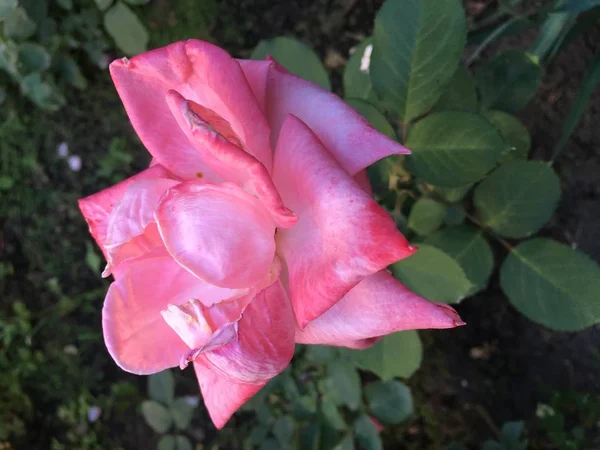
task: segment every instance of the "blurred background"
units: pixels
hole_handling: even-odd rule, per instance
[[[293,365],[217,434],[204,410],[192,370],[177,370],[148,379],[121,372],[105,350],[101,330],[101,306],[110,281],[99,278],[104,262],[77,207],[77,199],[109,186],[147,167],[150,159],[132,129],[109,78],[107,64],[114,59],[191,37],[210,40],[237,57],[249,58],[261,40],[281,36],[294,37],[314,50],[327,68],[333,91],[341,94],[343,71],[353,48],[372,33],[374,16],[383,2],[375,0],[0,0],[0,211],[0,449],[195,449],[288,448],[294,436],[304,436],[298,448],[517,449],[600,449],[600,330],[597,326],[578,333],[555,332],[535,324],[515,311],[500,291],[496,274],[487,289],[456,307],[469,326],[447,332],[421,332],[422,364],[406,382],[412,393],[401,414],[374,436],[371,425],[353,421],[357,438],[338,441],[326,448],[324,433],[310,427],[321,416],[343,437],[356,407],[333,409],[321,398],[328,389],[353,397],[356,374],[327,366],[336,350],[299,348]],[[581,106],[581,117],[554,167],[560,177],[563,195],[557,212],[542,232],[600,259],[600,90],[588,85],[589,94]],[[596,6],[577,18],[577,27],[544,65],[543,80],[532,101],[519,115],[531,134],[533,158],[548,158],[574,105],[600,46],[600,12]],[[530,48],[541,28],[543,1],[465,0],[472,50],[483,38],[476,34],[526,11],[528,20],[491,41],[474,62],[475,68],[503,50]],[[360,383],[364,386],[375,378],[361,371]],[[173,417],[151,407],[162,402]],[[373,408],[371,393],[363,400]]]

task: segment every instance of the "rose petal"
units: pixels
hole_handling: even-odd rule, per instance
[[[274,169],[274,179],[283,199],[299,215],[299,221],[293,228],[277,231],[277,252],[285,260],[289,274],[289,290],[298,322],[301,327],[322,314],[364,278],[413,253],[416,249],[410,245],[398,230],[390,216],[366,193],[355,182],[327,152],[318,139],[302,121],[290,115],[281,131],[275,154]]]
[[[131,264],[126,263],[118,280],[112,283],[107,294],[103,309],[102,318],[105,342],[109,352],[118,365],[126,371],[139,374],[149,374],[179,365],[181,357],[189,351],[188,347],[163,319],[161,311],[167,308],[168,304],[178,305],[196,297],[208,305],[229,298],[240,295],[240,291],[236,291],[213,286],[195,277],[180,266],[166,252],[162,254],[155,254]]]
[[[170,177],[169,173],[165,168],[160,165],[155,165],[150,168],[111,187],[84,198],[78,201],[79,207],[89,227],[89,231],[106,257],[105,245],[108,231],[108,224],[111,212],[124,196],[128,186],[132,183],[141,180],[153,180]]]
[[[110,67],[111,75],[133,126],[150,153],[163,165],[185,179],[193,179],[199,171],[211,182],[220,181],[201,160],[172,116],[165,100],[166,92],[176,90],[189,99],[213,111],[230,123],[233,130],[247,146],[248,151],[270,170],[272,159],[269,143],[269,127],[239,64],[223,50],[209,43],[196,40],[178,42],[128,59],[115,60]]]
[[[146,179],[140,180],[135,180],[129,184],[122,198],[112,211],[108,223],[107,236],[105,245],[114,247],[120,245],[143,233],[145,228],[154,221],[154,212],[159,201],[163,194],[170,188],[180,183],[175,180],[163,178],[157,178],[150,180]]]
[[[260,60],[251,60],[237,59],[238,63],[239,63],[258,102],[262,110],[265,111],[265,103],[266,89],[267,75],[272,61]]]
[[[364,280],[347,293],[343,298],[324,314],[308,324],[304,330],[297,329],[296,342],[308,344],[321,344],[347,346],[355,348],[368,347],[376,342],[378,337],[398,331],[416,329],[439,329],[452,328],[464,324],[454,309],[445,304],[431,302],[412,292],[386,271],[382,270]]]
[[[170,91],[167,95],[167,102],[180,127],[201,155],[202,160],[217,174],[223,179],[234,182],[245,190],[258,198],[269,211],[277,224],[282,227],[289,227],[297,223],[297,216],[284,205],[273,183],[269,172],[258,160],[220,133],[202,117],[198,114],[197,105],[187,100],[175,91]]]
[[[274,61],[269,69],[267,80],[266,101],[267,118],[271,127],[271,143],[278,142],[281,130],[288,114],[293,114],[306,123],[332,155],[349,174],[354,175],[379,160],[393,154],[406,154],[410,153],[406,148],[372,128],[363,116],[347,105],[337,96],[307,81],[290,73]]]
[[[363,170],[359,172],[354,176],[354,179],[359,186],[366,192],[367,192],[371,197],[373,193],[371,184],[366,170]]]
[[[121,200],[114,207],[109,217],[105,247],[108,264],[102,275],[107,278],[123,262],[130,259],[140,257],[163,245],[157,228],[154,222],[154,212],[159,200],[167,189],[178,184],[179,181],[163,178],[133,180],[128,186]]]
[[[267,212],[258,200],[232,184],[211,185],[194,182],[187,182],[170,189],[163,197],[156,211],[156,220],[166,248],[176,261],[195,275],[217,286],[236,288],[254,286],[268,274],[274,258],[275,246],[274,236],[275,226]]]
[[[258,294],[245,310],[242,318],[238,323],[238,338],[224,346],[200,356],[196,361],[195,367],[206,406],[217,428],[221,428],[236,410],[272,378],[284,370],[291,360],[294,350],[294,322],[293,313],[281,283],[277,282]]]
[[[194,367],[199,383],[206,407],[214,424],[217,429],[222,429],[233,414],[263,387],[266,383],[253,384],[233,382],[230,378],[226,377],[209,363],[203,361],[200,363],[195,363]]]

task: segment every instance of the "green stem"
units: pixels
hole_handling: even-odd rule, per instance
[[[584,113],[590,98],[597,85],[600,81],[600,50],[594,60],[583,82],[568,118],[563,127],[561,135],[553,150],[551,161],[552,163],[555,159],[561,153]]]
[[[554,49],[558,48],[576,19],[577,14],[568,12],[558,12],[550,14],[544,23],[538,37],[530,49],[528,53],[537,60],[540,64],[549,62],[550,57],[555,55]]]

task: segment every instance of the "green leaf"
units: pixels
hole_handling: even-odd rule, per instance
[[[351,435],[347,435],[332,449],[335,450],[353,450],[355,449],[353,436]]]
[[[100,11],[104,11],[112,4],[113,0],[95,0],[96,5],[97,7]]]
[[[333,402],[327,399],[324,399],[321,405],[321,412],[325,421],[327,425],[336,430],[342,431],[347,428],[346,424],[343,417],[339,411],[337,405]]]
[[[564,123],[561,135],[552,152],[552,159],[556,158],[566,145],[571,135],[582,118],[592,94],[600,81],[600,53],[598,53],[587,74],[578,93],[573,106],[569,114],[568,118]]]
[[[568,0],[561,5],[560,10],[564,11],[577,12],[582,12],[595,7],[600,6],[600,0]]]
[[[551,217],[557,205],[560,195],[560,189],[559,180],[552,168],[546,163],[535,161],[514,161],[502,165],[476,187],[474,195],[474,203],[482,224],[502,235],[511,238],[521,238],[529,236],[538,231]]]
[[[500,433],[500,440],[504,448],[511,450],[518,450],[523,445],[523,441],[521,439],[524,430],[524,426],[523,422],[519,421],[513,422],[507,422],[503,424]]]
[[[295,418],[300,420],[309,418],[315,414],[317,410],[316,399],[309,395],[304,395],[291,402],[290,412]]]
[[[544,238],[536,238],[521,243],[510,253],[501,267],[500,276],[501,287],[515,308],[531,320],[556,330],[579,330],[600,322],[600,303],[597,296],[600,291],[600,268],[597,263],[583,253],[552,240]]]
[[[300,431],[299,436],[300,445],[298,450],[319,450],[320,446],[321,431],[321,427],[319,423],[309,423],[303,427]]]
[[[354,428],[355,436],[362,449],[367,450],[382,450],[383,448],[382,442],[380,438],[379,433],[374,423],[369,418],[367,415],[362,415],[354,422]]]
[[[417,332],[412,330],[395,333],[385,336],[373,346],[363,350],[346,350],[345,355],[351,358],[355,365],[361,369],[371,371],[384,380],[388,380],[397,377],[407,378],[411,377],[421,365],[423,351],[421,341]]]
[[[189,439],[185,436],[181,435],[176,435],[175,438],[175,449],[178,450],[193,450],[193,445]]]
[[[87,81],[83,75],[79,67],[73,58],[67,55],[61,55],[58,60],[56,66],[63,79],[78,89],[82,90],[87,88]]]
[[[430,110],[440,98],[457,69],[466,39],[466,23],[465,14],[458,0],[387,0],[376,15],[373,41],[374,45],[370,69],[373,87],[387,108],[394,112],[405,122],[411,121]]]
[[[260,450],[280,450],[280,445],[276,440],[272,438],[268,438],[261,443]]]
[[[72,10],[73,6],[73,4],[72,0],[56,0],[56,1],[60,7],[64,9],[69,11]]]
[[[35,22],[28,16],[24,8],[18,7],[11,11],[10,15],[5,20],[3,28],[5,37],[9,39],[20,40],[24,40],[34,35],[37,27]]]
[[[343,76],[344,96],[346,99],[351,98],[356,98],[365,100],[377,104],[377,97],[373,89],[369,73],[370,58],[373,47],[372,38],[367,38],[357,47],[354,53],[350,58],[345,68]]]
[[[101,259],[96,252],[92,244],[88,241],[85,242],[86,247],[86,251],[85,260],[86,264],[91,271],[96,274],[100,273],[101,267]]]
[[[416,123],[410,132],[405,145],[412,150],[412,154],[406,156],[407,167],[417,177],[433,185],[447,187],[460,187],[481,179],[498,161],[506,145],[498,132],[488,120],[475,114],[464,112],[443,112],[433,114]]]
[[[309,361],[319,364],[323,364],[329,362],[333,360],[337,357],[338,353],[338,349],[334,347],[325,345],[307,345],[305,352],[305,358]]]
[[[451,203],[458,203],[464,198],[471,188],[473,184],[467,184],[467,185],[459,187],[450,188],[437,186],[433,186],[435,192],[445,201]]]
[[[13,11],[18,5],[18,0],[0,0],[0,20],[2,20],[10,16],[10,15]]]
[[[164,406],[152,400],[147,400],[142,402],[141,407],[142,414],[148,425],[158,433],[165,433],[171,428],[173,419],[170,411]]]
[[[129,56],[145,52],[146,51],[149,38],[148,32],[135,13],[126,5],[123,2],[119,1],[107,11],[104,16],[104,25],[108,33],[114,40],[119,49]]]
[[[501,158],[501,162],[505,162],[517,159],[527,159],[531,146],[531,138],[529,132],[519,119],[509,114],[502,111],[486,111],[485,116],[494,126],[499,132],[507,144],[506,150]]]
[[[365,117],[370,124],[378,131],[395,140],[396,138],[396,133],[384,115],[372,105],[364,100],[353,98],[346,99],[346,103],[349,105]]]
[[[175,425],[178,429],[183,430],[187,429],[193,417],[194,411],[197,405],[194,398],[184,397],[178,397],[173,403],[171,407],[173,418]]]
[[[296,426],[295,422],[291,416],[285,415],[278,418],[275,422],[272,429],[273,434],[277,440],[281,445],[286,446],[292,442]]]
[[[42,79],[40,73],[34,72],[22,78],[20,86],[21,91],[25,96],[39,107],[49,111],[56,111],[62,107],[66,102],[66,101],[62,94],[54,84]]]
[[[466,217],[466,212],[464,206],[460,204],[447,207],[446,216],[444,220],[447,225],[457,225],[461,224],[465,221]]]
[[[142,5],[147,4],[151,1],[149,0],[125,0],[125,2],[131,5]]]
[[[49,68],[51,63],[51,57],[47,50],[42,46],[38,44],[29,42],[26,42],[19,45],[18,51],[19,57],[19,61],[22,65],[26,73],[43,71]]]
[[[482,231],[466,225],[461,225],[446,228],[431,235],[426,239],[425,243],[437,247],[455,259],[461,266],[469,280],[473,283],[473,287],[469,294],[469,296],[486,287],[490,276],[494,267],[494,257],[493,252]]]
[[[459,67],[455,73],[444,93],[436,104],[433,110],[435,112],[455,110],[471,112],[476,112],[478,107],[476,87],[467,70],[463,67]]]
[[[332,394],[336,397],[339,402],[346,405],[352,410],[358,409],[361,401],[361,386],[359,374],[353,366],[341,361],[335,361],[328,365],[327,376],[328,384]]]
[[[485,64],[476,76],[477,84],[479,89],[482,109],[497,109],[512,113],[517,113],[527,105],[537,90],[541,83],[542,70],[540,65],[525,52],[513,50],[508,50],[499,54]]]
[[[413,402],[410,390],[406,385],[396,380],[391,380],[386,382],[380,381],[368,384],[365,389],[365,393],[369,407],[374,416],[385,423],[392,424],[398,424],[413,414]]]
[[[168,369],[161,372],[148,376],[148,394],[151,399],[169,406],[173,403],[174,393],[174,380],[171,371]]]
[[[458,303],[471,292],[473,285],[466,276],[464,271],[456,260],[439,249],[430,245],[419,245],[419,250],[414,254],[398,262],[391,266],[393,274],[412,291],[432,301],[447,303]]]
[[[331,86],[329,80],[328,75],[319,58],[312,49],[300,42],[292,38],[286,37],[278,37],[268,40],[262,40],[254,50],[251,57],[253,59],[264,59],[270,54],[274,59],[291,72],[305,79],[315,83],[327,90],[331,90]]]
[[[419,235],[425,236],[437,230],[444,222],[446,215],[446,206],[430,198],[419,198],[412,207],[408,219],[408,226]]]
[[[164,435],[159,441],[157,445],[157,450],[176,450],[176,444],[175,437],[172,435]]]

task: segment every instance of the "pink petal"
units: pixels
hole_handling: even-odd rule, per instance
[[[102,277],[107,277],[111,275],[116,279],[120,276],[122,263],[129,262],[146,256],[149,254],[158,250],[164,250],[164,245],[156,224],[152,223],[144,229],[142,234],[133,237],[128,241],[115,246],[105,246],[107,265],[102,273]]]
[[[274,168],[274,179],[283,199],[299,215],[299,221],[293,228],[277,231],[277,251],[286,262],[289,274],[289,290],[298,322],[302,328],[309,322],[324,313],[364,278],[413,253],[416,249],[410,245],[398,230],[390,216],[367,194],[356,183],[329,154],[318,139],[302,121],[290,115],[282,128],[275,155]]]
[[[163,178],[169,178],[170,174],[165,168],[160,165],[155,165],[150,168],[111,187],[84,198],[78,201],[79,207],[89,227],[90,232],[106,257],[105,245],[108,231],[108,222],[113,209],[121,200],[125,194],[128,186],[135,181],[144,180],[153,180]]]
[[[205,112],[197,110],[199,106],[187,100],[175,91],[170,91],[167,95],[167,102],[180,127],[200,154],[203,161],[217,174],[223,179],[234,182],[251,194],[257,197],[269,211],[277,224],[282,227],[289,227],[297,223],[297,216],[284,205],[272,181],[269,171],[255,158],[237,145],[232,139],[228,139],[219,132],[199,114]]]
[[[165,100],[166,92],[176,90],[189,99],[213,111],[226,120],[245,144],[249,152],[270,170],[272,159],[269,143],[269,127],[239,64],[223,50],[211,44],[196,40],[178,42],[128,59],[115,60],[110,67],[111,75],[133,126],[150,153],[163,165],[186,179],[192,179],[200,172],[211,181],[218,181],[201,160],[172,116]]]
[[[109,275],[124,261],[142,256],[163,244],[154,220],[154,212],[159,200],[166,190],[180,183],[178,181],[165,178],[156,178],[151,180],[145,179],[135,180],[129,184],[121,200],[113,209],[109,217],[106,241],[105,246],[108,264],[102,275],[105,277]]]
[[[354,176],[354,179],[359,186],[366,192],[370,195],[372,196],[373,193],[371,184],[366,170],[363,170],[359,172]]]
[[[249,305],[238,325],[238,338],[226,345],[203,355],[197,360],[195,366],[204,400],[215,425],[220,428],[224,425],[234,412],[271,379],[285,369],[291,360],[294,350],[294,317],[284,290],[278,281],[261,292]]]
[[[308,324],[304,330],[297,329],[296,339],[299,343],[349,346],[355,348],[368,347],[376,342],[374,338],[398,331],[416,329],[444,329],[464,325],[464,323],[454,309],[445,304],[431,302],[413,293],[386,271],[382,270],[364,280],[351,290],[336,304],[324,314]]]
[[[267,116],[271,130],[271,142],[278,142],[282,127],[288,114],[293,114],[306,123],[332,155],[349,174],[354,175],[379,160],[393,154],[409,154],[408,150],[403,146],[375,130],[361,115],[335,95],[305,80],[290,73],[273,60],[267,79],[266,104]]]
[[[265,102],[267,77],[271,61],[261,60],[251,60],[237,59],[238,62],[242,68],[250,86],[262,110],[265,111]]]
[[[144,229],[154,221],[154,212],[159,201],[162,196],[169,188],[179,184],[179,182],[171,179],[163,178],[148,180],[135,180],[129,184],[122,198],[112,211],[109,219],[106,242],[106,246],[117,246],[126,242],[143,233]]]
[[[214,424],[217,429],[222,429],[232,415],[263,387],[266,383],[253,384],[237,382],[232,381],[209,363],[203,361],[194,365],[195,372],[197,376],[206,407]]]
[[[207,305],[238,295],[239,291],[220,288],[211,285],[195,277],[179,266],[166,252],[162,254],[153,254],[132,264],[126,262],[119,279],[111,284],[105,300],[102,319],[105,342],[109,352],[118,365],[126,371],[139,374],[149,374],[179,365],[181,357],[190,349],[164,320],[160,312],[166,309],[168,304],[179,305],[194,297],[200,299]]]
[[[275,246],[274,236],[275,226],[267,212],[258,200],[231,183],[216,185],[202,184],[198,182],[187,182],[170,189],[163,197],[156,211],[156,220],[165,245],[170,254],[184,267],[199,277],[215,285],[232,288],[252,287],[268,274],[274,258]]]

